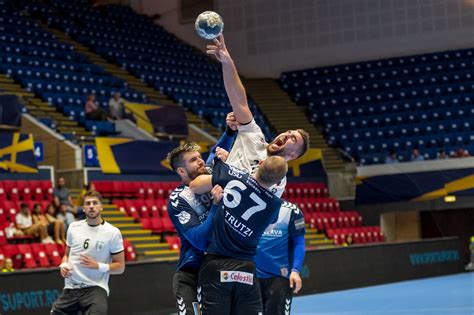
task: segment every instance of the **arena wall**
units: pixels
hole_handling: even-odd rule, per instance
[[[468,260],[462,253],[462,244],[458,238],[445,238],[413,242],[399,243],[390,243],[313,251],[307,252],[304,265],[301,272],[303,283],[302,295],[319,293],[414,279],[458,273],[463,271],[463,264]],[[110,284],[111,292],[109,300],[109,314],[126,315],[149,315],[166,314],[173,311],[175,305],[172,288],[172,280],[176,262],[135,262],[128,263],[124,274],[119,276],[111,276]],[[20,314],[24,315],[37,314],[46,314],[62,288],[63,282],[57,268],[44,270],[27,271],[0,274],[0,311],[2,315]]]

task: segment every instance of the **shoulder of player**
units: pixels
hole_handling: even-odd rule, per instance
[[[188,186],[186,186],[182,185],[175,189],[171,195],[170,196],[168,202],[168,209],[176,209],[180,203],[181,202],[183,202],[191,206],[195,197],[194,193],[191,190]]]
[[[68,228],[71,229],[79,228],[80,227],[87,226],[87,222],[84,218],[84,220],[75,221],[70,224]]]
[[[115,234],[116,233],[121,233],[119,228],[118,228],[114,226],[110,223],[106,221],[104,221],[104,223],[103,223],[105,228]]]
[[[283,200],[282,199],[282,203],[281,207],[282,211],[287,211],[296,215],[301,214],[302,216],[302,212],[297,205],[287,201]]]

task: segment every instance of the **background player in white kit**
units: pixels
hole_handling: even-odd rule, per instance
[[[108,281],[110,274],[122,274],[125,268],[124,251],[122,236],[118,229],[103,220],[100,214],[103,208],[101,195],[96,191],[85,194],[83,202],[83,208],[87,219],[72,223],[69,227],[66,241],[67,245],[65,255],[60,266],[60,273],[65,279],[65,285],[64,290],[52,306],[51,314],[75,314],[80,310],[83,315],[96,314],[107,314],[107,297],[109,293]]]
[[[296,159],[303,155],[309,149],[309,136],[307,132],[302,129],[289,130],[277,136],[272,142],[268,144],[261,129],[256,123],[250,110],[247,99],[246,92],[239,77],[236,67],[225,45],[223,34],[221,34],[218,39],[214,39],[214,45],[207,45],[207,53],[214,56],[221,62],[225,88],[230,101],[235,119],[239,123],[237,136],[232,149],[226,161],[226,163],[253,174],[261,161],[265,160],[269,156],[281,156],[287,161]],[[270,190],[279,197],[283,194],[286,183],[286,177],[281,182],[271,187]]]

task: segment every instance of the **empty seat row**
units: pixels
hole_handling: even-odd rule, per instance
[[[370,227],[359,227],[351,228],[335,229],[331,229],[327,230],[327,236],[331,239],[333,239],[335,244],[358,244],[369,243],[384,242],[385,238],[384,235],[379,226],[374,226]]]
[[[47,180],[4,180],[0,182],[0,201],[7,201],[5,200],[16,201],[23,200],[28,201],[32,200],[39,201],[51,201],[53,196],[53,189],[51,181]]]

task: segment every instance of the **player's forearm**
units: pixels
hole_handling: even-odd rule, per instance
[[[293,258],[292,271],[295,271],[300,272],[301,269],[304,261],[305,251],[305,246],[304,235],[299,235],[301,236],[294,237],[293,240]]]
[[[212,179],[211,175],[200,175],[190,182],[189,187],[193,193],[198,194],[202,194],[211,191],[212,187]]]
[[[243,123],[247,123],[251,121],[252,115],[249,108],[245,89],[241,81],[239,76],[235,65],[233,61],[222,64],[224,83],[227,95],[228,95],[233,111],[238,122]]]
[[[62,262],[61,260],[62,263],[67,262],[68,262],[68,255],[64,255],[62,258]]]
[[[109,264],[109,273],[112,274],[121,274],[124,272],[125,268],[125,263],[119,262],[113,262]]]
[[[210,233],[212,228],[213,219],[216,213],[217,205],[212,205],[210,210],[208,216],[202,224],[192,228],[185,232],[184,234],[187,240],[196,248],[202,251],[205,251]]]

